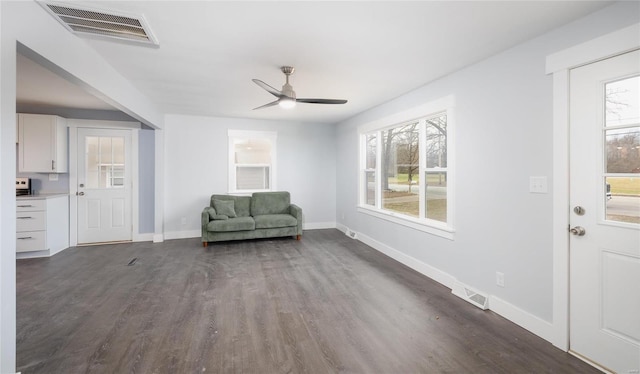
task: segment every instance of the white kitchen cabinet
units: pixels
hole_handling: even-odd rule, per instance
[[[56,194],[54,195],[45,195],[17,197],[16,204],[16,246],[17,258],[40,257],[50,256],[69,247],[69,196],[64,194]]]
[[[30,114],[19,113],[18,118],[18,156],[19,160],[18,165],[19,172],[62,173],[68,172],[68,133],[66,119],[52,115]]]

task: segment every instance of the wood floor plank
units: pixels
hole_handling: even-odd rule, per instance
[[[203,248],[199,239],[173,240],[158,244],[140,243],[71,248],[51,258],[17,261],[17,367],[23,374],[40,373],[514,373],[598,373],[593,368],[494,313],[481,310],[452,295],[450,290],[336,230],[305,231],[302,242],[288,238],[216,243]]]

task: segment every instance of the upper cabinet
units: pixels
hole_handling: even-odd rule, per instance
[[[68,172],[68,135],[66,119],[52,115],[26,114],[19,113],[18,118],[18,156],[19,160],[18,165],[19,172],[62,173]]]

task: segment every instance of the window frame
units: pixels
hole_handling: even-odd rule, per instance
[[[455,186],[455,152],[454,148],[455,132],[454,97],[451,95],[374,121],[358,127],[359,156],[358,171],[358,212],[448,239],[453,240],[454,236]],[[418,218],[382,208],[381,174],[382,160],[382,131],[398,127],[415,120],[419,120],[420,135],[419,158],[420,191],[419,196],[420,213]],[[434,170],[426,167],[426,119],[444,114],[447,116],[447,166],[444,170],[447,176],[447,222],[426,218],[426,190],[426,173]],[[367,135],[376,134],[375,198],[375,206],[367,204],[367,195],[366,191],[367,183],[366,174],[371,171],[367,167]]]
[[[228,193],[236,195],[249,195],[255,192],[262,192],[277,191],[277,186],[276,180],[277,172],[276,162],[277,160],[277,132],[273,131],[234,130],[229,129],[228,132]],[[237,189],[236,170],[237,165],[235,162],[235,140],[253,140],[251,139],[268,140],[271,145],[271,149],[270,153],[271,161],[269,165],[269,188],[265,189]],[[244,167],[265,167],[266,164],[245,164]]]

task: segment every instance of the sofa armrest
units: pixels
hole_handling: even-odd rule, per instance
[[[290,204],[289,210],[289,214],[296,218],[298,224],[297,225],[297,235],[300,236],[302,235],[302,225],[303,221],[302,210],[301,208],[294,204]]]
[[[202,212],[201,215],[201,220],[202,234],[203,242],[206,237],[207,228],[209,221],[210,223],[209,207],[205,207]]]

